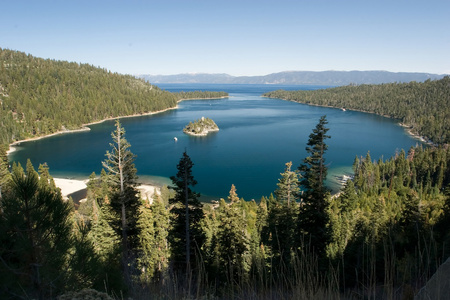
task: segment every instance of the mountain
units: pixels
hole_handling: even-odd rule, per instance
[[[165,75],[140,75],[140,77],[152,83],[205,83],[228,84],[274,84],[297,85],[324,85],[339,86],[353,84],[377,84],[397,82],[409,82],[413,81],[422,82],[430,79],[434,80],[443,78],[445,75],[432,74],[428,73],[417,73],[399,72],[399,73],[384,71],[323,71],[319,72],[311,71],[287,71],[285,72],[274,73],[262,76],[234,76],[222,73],[218,74],[199,73],[189,74]]]
[[[34,57],[23,52],[9,50],[0,48],[0,144],[7,144],[20,140],[78,128],[85,124],[119,116],[147,113],[175,107],[178,99],[176,95],[160,89],[140,78],[114,73],[86,64],[52,60]]]

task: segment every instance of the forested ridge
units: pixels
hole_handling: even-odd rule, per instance
[[[352,85],[313,91],[289,91],[281,90],[265,93],[266,97],[285,99],[307,104],[323,106],[328,106],[368,112],[390,117],[398,120],[411,128],[412,133],[417,134],[436,144],[450,143],[450,77],[447,76],[439,80],[428,80],[422,83],[415,82],[403,83],[392,83],[376,85]]]
[[[80,128],[83,124],[87,124],[109,118],[154,112],[175,107],[177,102],[182,99],[195,98],[212,98],[228,96],[222,92],[202,92],[178,93],[174,94],[163,90],[141,79],[128,75],[122,75],[86,64],[38,58],[24,53],[0,48],[0,144],[7,144],[32,137],[48,135],[60,131]]]

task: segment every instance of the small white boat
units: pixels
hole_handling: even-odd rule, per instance
[[[340,109],[345,112],[347,110],[344,108]]]
[[[177,140],[177,137],[174,137],[174,141],[177,142],[178,138]]]

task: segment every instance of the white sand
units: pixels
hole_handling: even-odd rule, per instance
[[[160,195],[160,188],[156,186],[146,184],[142,184],[137,187],[141,194],[141,198],[145,200],[148,200],[150,204],[151,204],[153,200],[153,196],[155,192],[159,195]]]
[[[87,180],[78,180],[68,179],[58,178],[54,178],[55,185],[61,189],[61,193],[64,198],[67,198],[67,196],[73,193],[87,188],[86,184]]]
[[[87,188],[86,184],[89,180],[80,180],[70,179],[58,178],[54,178],[55,184],[57,187],[61,189],[61,193],[64,198],[73,193]],[[142,199],[147,200],[147,198],[151,204],[152,198],[155,192],[160,195],[160,189],[159,187],[147,184],[142,184],[137,187],[141,194]]]

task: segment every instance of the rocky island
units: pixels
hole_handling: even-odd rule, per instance
[[[218,131],[219,131],[219,129],[217,125],[213,120],[208,118],[202,117],[202,118],[193,122],[188,122],[190,123],[184,127],[183,132],[190,135],[199,136],[206,136],[209,132]]]

